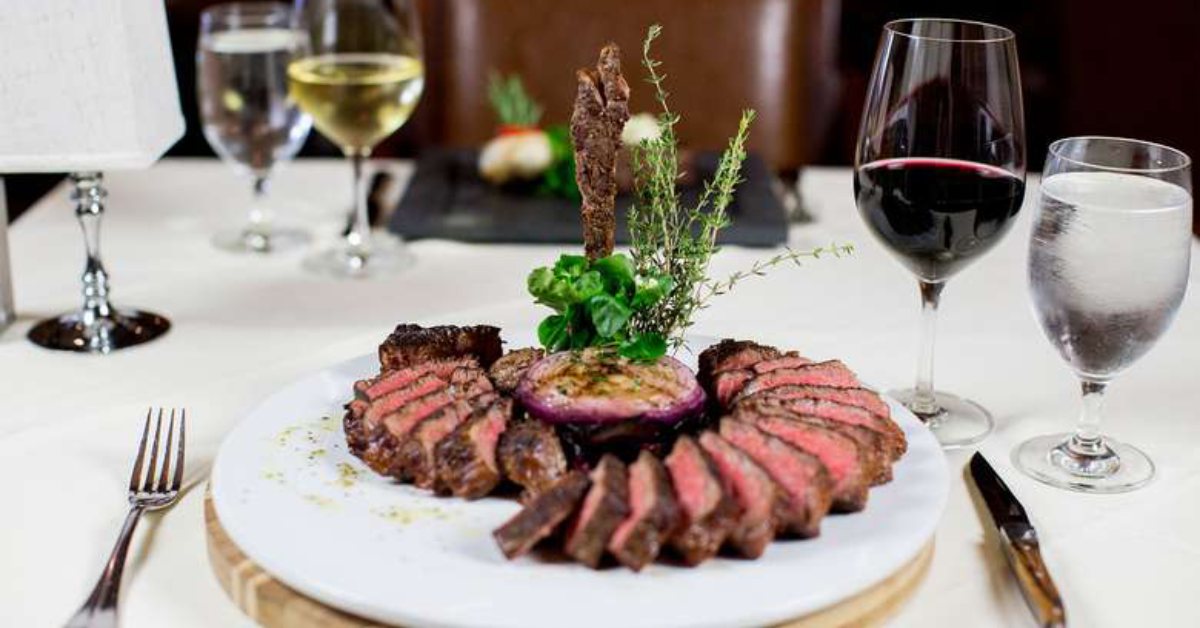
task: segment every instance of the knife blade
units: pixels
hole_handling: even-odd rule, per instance
[[[1002,548],[1012,570],[1016,576],[1022,594],[1039,625],[1048,628],[1066,627],[1066,612],[1060,595],[1042,558],[1037,534],[1022,505],[984,457],[976,451],[970,462],[971,474],[979,490],[1000,534]]]

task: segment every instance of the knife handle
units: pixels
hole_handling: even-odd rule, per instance
[[[1044,628],[1063,628],[1066,624],[1065,609],[1058,591],[1043,560],[1037,538],[1030,533],[1017,535],[1013,537],[1004,532],[1007,542],[1003,546],[1017,578],[1024,598],[1038,620],[1038,624]]]

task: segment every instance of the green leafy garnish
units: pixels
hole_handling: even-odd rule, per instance
[[[560,124],[547,127],[544,131],[550,144],[552,156],[552,164],[543,174],[536,191],[539,195],[554,196],[574,200],[580,200],[581,196],[576,183],[576,169],[571,141],[569,127]]]
[[[527,288],[538,303],[551,308],[555,313],[545,318],[538,326],[538,338],[543,347],[552,352],[593,346],[614,347],[620,355],[634,360],[652,361],[666,354],[667,342],[662,335],[651,332],[634,332],[629,324],[635,314],[656,307],[670,290],[670,277],[635,272],[633,263],[627,256],[617,253],[591,262],[584,256],[562,255],[553,266],[537,268],[528,275]]]
[[[515,74],[505,77],[493,71],[489,78],[488,96],[499,123],[505,125],[536,127],[539,122],[543,113],[543,109],[526,91],[519,75]]]

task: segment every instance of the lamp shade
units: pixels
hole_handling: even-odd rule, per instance
[[[147,168],[181,137],[184,129],[173,65],[163,0],[38,0],[5,3],[0,21],[0,173],[90,171]]]

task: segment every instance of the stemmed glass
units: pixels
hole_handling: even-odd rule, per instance
[[[291,95],[311,115],[318,130],[340,147],[353,166],[353,194],[354,220],[341,245],[304,260],[306,269],[341,277],[362,277],[390,273],[411,265],[412,258],[398,237],[371,238],[363,167],[374,146],[407,122],[423,92],[424,74],[418,16],[414,0],[303,0],[301,17],[311,36],[311,55],[293,62],[288,69]]]
[[[884,27],[862,119],[856,153],[854,187],[858,209],[870,231],[918,278],[922,304],[922,341],[915,389],[890,392],[927,424],[944,447],[966,446],[980,441],[992,431],[993,420],[987,410],[972,401],[933,389],[933,356],[936,315],[941,293],[949,278],[995,245],[1010,227],[1021,206],[1024,193],[1025,158],[1022,98],[1014,34],[1006,28],[978,22],[934,19],[895,20]]]
[[[1147,352],[1170,325],[1185,294],[1190,266],[1192,211],[1190,160],[1184,153],[1158,144],[1120,138],[1082,137],[1058,140],[1049,147],[1031,239],[1028,273],[1035,312],[1046,336],[1081,380],[1084,408],[1074,433],[1035,437],[1013,451],[1016,467],[1050,485],[1086,492],[1123,492],[1146,484],[1154,475],[1154,463],[1141,451],[1100,434],[1099,427],[1105,391],[1109,382]]]
[[[249,222],[244,228],[217,233],[213,241],[218,247],[230,251],[264,253],[305,243],[310,238],[305,231],[293,228],[283,229],[272,225],[272,215],[267,198],[269,178],[276,164],[292,159],[302,146],[311,129],[311,119],[288,97],[287,68],[291,61],[307,54],[308,40],[306,34],[296,28],[295,14],[289,6],[276,3],[230,3],[209,8],[201,14],[199,41],[197,48],[197,91],[204,135],[217,154],[240,174],[248,176],[253,182],[253,200],[249,209]]]

